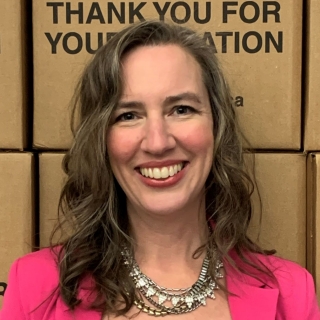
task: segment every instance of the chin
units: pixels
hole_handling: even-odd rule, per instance
[[[152,214],[159,215],[169,215],[173,213],[181,211],[185,211],[187,207],[193,206],[187,201],[183,201],[183,199],[180,200],[175,198],[176,199],[167,199],[169,198],[164,199],[162,198],[158,199],[157,200],[155,196],[151,201],[147,201],[143,203],[141,203],[141,205],[145,210],[146,211]]]

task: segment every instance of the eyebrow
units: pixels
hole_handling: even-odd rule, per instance
[[[166,97],[163,103],[164,106],[179,102],[183,100],[190,101],[194,102],[198,104],[201,104],[201,100],[199,96],[196,94],[192,92],[185,92],[180,94]],[[145,105],[143,102],[137,101],[119,101],[118,106],[117,104],[117,109],[124,109],[139,108],[144,106]]]
[[[197,94],[190,92],[185,92],[178,95],[172,96],[167,96],[164,102],[165,105],[174,103],[178,102],[182,100],[191,101],[196,103],[201,104],[201,100],[199,96]]]

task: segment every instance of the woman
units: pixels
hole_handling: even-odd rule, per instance
[[[169,319],[217,319],[221,320],[320,319],[312,278],[308,272],[294,263],[277,258],[259,248],[246,235],[251,216],[251,204],[252,182],[243,170],[243,161],[241,141],[229,90],[212,49],[192,31],[160,22],[144,22],[124,29],[99,50],[83,74],[76,99],[80,120],[72,147],[65,157],[64,166],[68,178],[61,195],[60,206],[73,229],[70,237],[57,246],[30,254],[16,261],[12,266],[1,319],[39,319],[44,320],[63,319],[126,319],[134,316],[142,320],[161,315]]]

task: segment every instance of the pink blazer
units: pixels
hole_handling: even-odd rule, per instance
[[[227,275],[226,279],[228,290],[235,294],[228,297],[232,320],[320,320],[320,313],[316,298],[313,280],[311,276],[305,269],[294,263],[275,257],[266,257],[259,255],[255,255],[274,271],[278,284],[271,287],[249,276],[238,274],[233,269],[226,266]],[[0,320],[7,320],[101,320],[101,313],[87,309],[90,299],[89,281],[85,281],[80,285],[79,296],[83,300],[74,312],[70,312],[59,295],[58,290],[54,291],[58,283],[58,270],[52,252],[48,249],[43,249],[39,251],[29,254],[15,261],[11,268],[7,290],[4,297],[2,311],[0,311]],[[35,312],[30,312],[40,304],[41,305]],[[50,298],[44,301],[46,297]]]

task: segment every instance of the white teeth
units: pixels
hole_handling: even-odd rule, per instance
[[[167,167],[163,167],[161,170],[161,178],[167,178],[169,175],[169,171]]]
[[[159,168],[140,168],[140,172],[143,176],[155,179],[164,179],[172,176],[176,174],[180,171],[181,171],[183,167],[183,163],[182,163],[171,166]]]
[[[151,178],[153,178],[153,172],[151,168],[149,168],[148,171],[148,176]]]
[[[161,172],[159,168],[154,168],[153,171],[153,175],[154,177],[152,178],[156,179],[160,179],[161,177]]]

